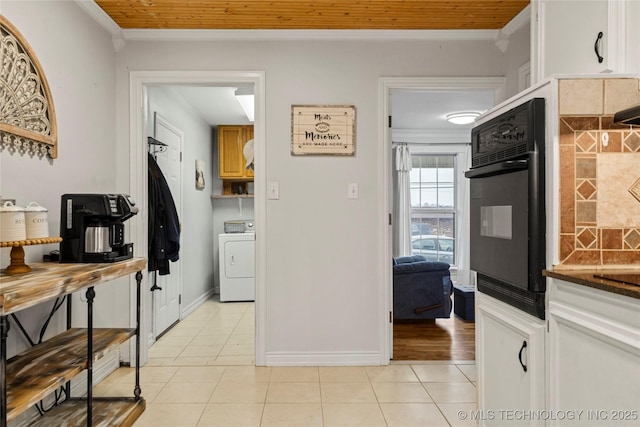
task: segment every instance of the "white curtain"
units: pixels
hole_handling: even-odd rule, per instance
[[[400,143],[395,147],[394,154],[395,171],[394,178],[394,199],[393,232],[393,257],[411,255],[411,218],[410,185],[411,157],[408,147],[406,143]]]
[[[457,272],[456,283],[467,284],[474,284],[473,276],[470,270],[470,252],[468,235],[470,237],[470,179],[462,178],[462,185],[458,186],[461,194],[459,200],[460,207],[458,210],[460,213],[459,222],[461,230],[458,234],[458,239],[456,243],[457,257]],[[464,150],[460,155],[462,160],[459,164],[464,170],[468,170],[471,166],[471,146],[467,145]]]

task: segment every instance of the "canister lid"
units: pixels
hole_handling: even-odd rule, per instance
[[[11,201],[7,201],[1,206],[0,207],[0,212],[24,212],[24,208],[23,207],[15,206]]]
[[[47,212],[47,210],[45,207],[41,206],[36,202],[31,202],[26,206],[25,211],[30,212]]]

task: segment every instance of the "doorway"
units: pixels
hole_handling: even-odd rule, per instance
[[[504,78],[381,78],[380,87],[383,123],[388,124],[387,118],[393,116],[392,123],[397,122],[397,112],[392,110],[392,98],[394,93],[404,92],[421,93],[434,93],[440,95],[448,93],[460,95],[466,93],[486,92],[491,94],[493,99],[492,106],[504,100]],[[392,142],[399,142],[397,133],[391,126],[381,131],[383,142],[384,180],[386,184],[385,201],[388,212],[393,212],[393,191]],[[420,135],[419,129],[408,129],[402,136],[405,142],[421,143],[446,153],[446,144],[451,141],[447,139],[448,135],[440,129],[433,129],[432,135],[425,139],[424,135]],[[456,264],[456,273],[469,275],[468,258],[468,248],[459,247],[457,251]],[[386,304],[389,313],[393,311],[393,272],[390,262],[386,275],[387,281],[385,286]],[[394,325],[392,321],[385,319],[387,343],[387,348],[389,360],[393,359],[394,337]],[[389,226],[385,241],[386,259],[393,258],[393,229]],[[461,236],[468,235],[468,222],[461,218],[457,224],[457,233]],[[443,141],[433,138],[439,134]],[[465,139],[469,142],[470,133]],[[442,117],[447,112],[441,111]],[[451,316],[455,316],[452,311]]]
[[[254,182],[255,194],[255,218],[256,228],[260,230],[260,238],[256,238],[256,288],[255,311],[255,365],[265,365],[266,350],[264,341],[265,331],[264,311],[265,252],[266,233],[265,218],[266,201],[262,196],[266,194],[265,181],[266,175],[263,150],[265,138],[265,103],[264,72],[207,72],[185,71],[132,71],[130,75],[130,175],[129,193],[135,200],[140,200],[140,210],[146,211],[147,189],[147,134],[146,123],[149,118],[145,117],[146,89],[151,86],[173,85],[198,86],[249,84],[254,86],[255,102],[254,138],[255,142],[254,152],[255,172]],[[148,292],[143,292],[141,299],[142,310],[140,328],[143,339],[141,347],[141,360],[144,365],[148,360],[148,351],[150,344],[151,319],[150,298]],[[145,256],[148,239],[146,215],[135,217],[130,229],[134,241],[138,242],[135,251],[137,256]],[[146,274],[143,280],[143,289],[151,288]],[[135,300],[135,287],[132,282],[131,291],[131,300]]]

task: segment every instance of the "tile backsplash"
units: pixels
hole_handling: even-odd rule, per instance
[[[559,80],[559,105],[560,182],[560,264],[567,267],[571,266],[610,267],[640,266],[640,127],[613,125],[613,115],[617,111],[640,104],[640,80],[630,78],[610,79],[577,79]]]

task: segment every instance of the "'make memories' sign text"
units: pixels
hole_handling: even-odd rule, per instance
[[[292,155],[320,155],[324,154],[339,155],[353,155],[355,151],[355,106],[345,105],[325,106],[303,105],[292,105]]]

